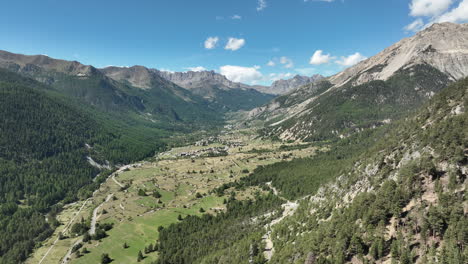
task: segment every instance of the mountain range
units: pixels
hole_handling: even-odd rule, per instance
[[[254,148],[245,153],[247,163],[260,162],[254,172],[241,168],[242,177],[203,194],[197,193],[196,200],[215,194],[224,200],[226,212],[218,215],[188,216],[167,227],[151,227],[158,232],[159,263],[231,263],[230,254],[240,254],[237,259],[276,263],[389,263],[397,260],[402,263],[465,263],[467,258],[466,186],[468,155],[467,150],[468,24],[441,23],[435,24],[365,60],[333,76],[296,76],[288,80],[278,80],[269,87],[236,83],[213,71],[166,72],[141,66],[98,68],[75,61],[57,60],[44,55],[24,55],[0,51],[0,212],[0,263],[20,263],[60,225],[56,217],[64,204],[90,198],[112,172],[111,168],[152,157],[155,153],[189,142],[199,133],[213,135],[221,130],[232,113],[240,113],[231,122],[243,127],[254,128],[267,143],[281,141],[281,149],[315,147],[310,157],[289,159],[284,155],[281,162],[269,165],[249,158],[248,154],[270,150]],[[268,239],[275,247],[265,260],[259,252]],[[254,200],[236,200],[236,192],[240,192]],[[272,224],[264,221],[274,215],[283,215]],[[217,239],[216,247],[208,244],[205,237]],[[139,189],[142,200],[147,192]]]
[[[276,98],[266,105],[250,111],[248,119],[253,120],[263,120],[266,127],[263,131],[264,135],[277,137],[283,139],[318,140],[335,137],[346,137],[365,128],[378,126],[399,118],[416,108],[450,83],[468,76],[468,24],[441,23],[433,25],[412,37],[404,39],[372,57],[335,75],[311,84],[302,86],[286,94]]]
[[[266,103],[279,94],[295,88],[301,85],[317,80],[322,76],[296,76],[289,80],[280,80],[273,83],[271,87],[257,85],[253,86],[245,84],[232,82],[224,76],[213,71],[190,72],[168,72],[147,68],[143,66],[121,67],[108,67],[100,69],[74,61],[57,60],[44,55],[36,55],[30,56],[0,51],[0,67],[10,70],[35,79],[73,96],[78,97],[93,105],[97,105],[107,110],[123,109],[154,114],[162,109],[171,108],[167,105],[179,106],[184,105],[188,113],[193,112],[188,107],[199,108],[194,113],[200,113],[201,105],[208,105],[208,108],[225,111],[249,110]],[[175,112],[179,117],[183,117],[184,113],[178,113],[173,109],[160,114],[167,116]],[[148,100],[142,100],[144,96]]]

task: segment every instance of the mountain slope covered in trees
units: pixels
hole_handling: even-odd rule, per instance
[[[122,115],[130,119],[142,119],[154,124],[158,124],[162,127],[166,127],[170,124],[177,125],[181,123],[188,124],[207,124],[219,122],[223,119],[203,98],[194,95],[188,91],[158,76],[152,76],[147,81],[147,87],[140,87],[134,83],[123,80],[124,82],[117,81],[106,76],[102,71],[91,66],[85,65],[75,61],[67,61],[54,59],[43,55],[29,56],[0,51],[0,67],[34,79],[48,85],[61,94],[76,98],[105,112]]]
[[[468,231],[466,191],[468,156],[466,150],[468,146],[468,116],[466,112],[468,105],[468,78],[450,86],[442,91],[416,112],[396,122],[374,129],[368,129],[330,144],[314,157],[279,163],[259,168],[239,182],[221,187],[220,192],[233,187],[241,191],[244,187],[260,185],[267,189],[268,182],[278,190],[279,195],[291,200],[297,200],[299,207],[294,214],[273,227],[272,233],[274,252],[270,263],[465,263],[468,258]],[[204,234],[221,227],[225,215],[218,215],[209,226],[197,224],[200,220],[175,225],[166,230],[160,241],[162,249],[160,263],[176,263],[177,259],[187,253],[186,248],[192,251],[205,253],[189,259],[194,263],[238,263],[239,259],[249,259],[255,263],[265,263],[262,253],[263,241],[261,236],[265,223],[257,222],[257,236],[250,237],[250,242],[232,240],[230,248],[236,253],[202,244],[196,240],[177,246],[174,241],[183,239],[190,228],[197,227],[197,233]],[[246,209],[234,211],[236,215],[255,219],[262,216],[264,212],[254,215]],[[271,212],[278,212],[278,207],[270,206]],[[239,257],[234,259],[226,258],[227,254]],[[172,245],[171,250],[164,250],[165,245]]]
[[[113,164],[126,163],[142,159],[164,148],[165,144],[161,139],[168,136],[166,132],[136,124],[132,126],[99,112],[94,108],[81,105],[72,99],[59,94],[49,87],[38,82],[4,70],[0,70],[0,111],[2,115],[0,127],[0,207],[2,212],[0,216],[0,259],[2,263],[18,263],[24,259],[37,241],[44,239],[49,234],[56,223],[53,215],[61,209],[56,204],[61,201],[65,203],[88,197],[106,176],[107,172],[91,165],[88,158],[104,165],[108,163]],[[50,213],[48,222],[44,217],[44,213]],[[93,181],[99,172],[99,177]]]

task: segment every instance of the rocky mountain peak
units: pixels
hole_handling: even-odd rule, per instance
[[[214,85],[221,89],[246,89],[251,87],[240,83],[236,83],[229,80],[223,75],[219,74],[214,71],[199,71],[177,72],[157,71],[159,75],[165,79],[170,81],[182,87],[190,90],[199,88],[203,86],[212,86]]]
[[[108,77],[118,81],[127,81],[133,86],[140,88],[146,89],[150,89],[154,80],[156,79],[160,79],[159,75],[155,74],[154,72],[147,68],[139,65],[137,65],[130,67],[118,67],[112,66],[101,69],[102,72]]]
[[[358,85],[373,80],[386,80],[393,75],[396,71],[419,64],[428,64],[446,74],[453,80],[458,80],[464,77],[468,76],[468,24],[439,23],[441,24],[434,24],[411,37],[402,40],[393,45],[376,55],[330,78],[330,81],[336,86],[340,86],[352,80],[352,85]]]
[[[76,61],[68,61],[50,58],[49,56],[43,55],[29,55],[17,54],[0,50],[0,67],[8,69],[12,71],[26,74],[30,73],[34,73],[42,71],[51,71],[81,77],[88,77],[93,75],[100,74],[98,70],[92,66],[88,65],[84,65]]]
[[[284,80],[285,79],[278,80],[273,83],[269,89],[271,93],[278,94],[285,94],[301,86],[311,83],[315,82],[324,78],[324,77],[318,74],[317,74],[310,77],[306,76],[296,75],[293,78]]]

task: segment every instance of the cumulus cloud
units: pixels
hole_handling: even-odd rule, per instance
[[[268,75],[268,78],[271,83],[272,82],[282,79],[289,79],[293,77],[295,75],[291,73],[272,73]]]
[[[285,68],[290,68],[294,67],[294,63],[293,62],[290,58],[284,56],[280,58],[280,63],[283,64]]]
[[[468,0],[459,0],[458,6],[453,4],[457,1],[449,0],[412,0],[410,7],[410,16],[420,17],[403,29],[406,31],[411,31],[416,32],[420,30],[424,29],[431,25],[435,23],[448,22],[457,23],[461,23],[468,22]]]
[[[267,5],[266,0],[258,0],[257,11],[261,11],[267,7]]]
[[[410,5],[410,15],[415,17],[422,16],[435,16],[440,14],[447,10],[450,6],[452,4],[453,0],[412,0],[411,4]]]
[[[245,45],[245,39],[229,38],[228,42],[225,47],[226,50],[230,50],[235,51],[239,49]]]
[[[255,83],[263,79],[263,74],[259,71],[260,67],[258,66],[250,67],[246,67],[229,65],[225,65],[225,66],[220,67],[220,73],[230,80],[235,82],[250,83]]]
[[[441,15],[437,18],[436,17],[435,22],[448,22],[459,23],[468,22],[468,0],[463,0],[458,6],[447,12]]]
[[[424,27],[424,23],[422,19],[420,18],[419,18],[415,20],[415,21],[408,25],[404,27],[404,30],[407,32],[411,32],[409,31],[416,32],[420,30]]]
[[[295,71],[302,75],[311,76],[317,73],[316,69],[314,68],[299,68],[295,69]]]
[[[267,66],[268,66],[272,67],[276,65],[276,64],[273,60],[269,60],[271,61],[268,61]]]
[[[205,40],[204,45],[204,47],[207,49],[214,49],[216,46],[219,40],[219,38],[217,37],[209,37]]]
[[[159,70],[163,72],[174,73],[175,71],[169,69],[163,68],[162,68]]]
[[[190,71],[197,72],[204,71],[208,70],[206,68],[201,66],[196,66],[198,67],[187,67],[186,69]]]
[[[327,63],[331,62],[329,61],[335,58],[330,55],[331,54],[323,54],[323,50],[317,50],[313,55],[311,58],[309,63],[313,65],[318,65]]]
[[[348,66],[352,66],[363,60],[367,59],[368,58],[364,56],[358,52],[355,53],[346,57],[343,57],[342,55],[341,59],[336,61],[337,64],[348,67]]]

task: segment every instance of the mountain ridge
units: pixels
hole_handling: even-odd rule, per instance
[[[409,38],[404,39],[391,46],[375,56],[370,58],[335,75],[321,80],[322,88],[315,85],[305,85],[275,99],[267,105],[251,110],[246,118],[251,121],[260,120],[265,123],[263,131],[269,136],[277,137],[284,140],[299,139],[303,140],[322,139],[327,134],[331,137],[347,137],[351,130],[358,131],[364,127],[371,126],[377,126],[384,122],[391,122],[396,116],[392,112],[403,115],[427,100],[449,83],[468,75],[468,24],[459,25],[445,23],[435,25]],[[467,47],[467,49],[461,48],[454,51],[454,47]],[[388,65],[381,63],[388,60]],[[332,118],[330,115],[340,115]],[[355,115],[358,111],[362,115]]]
[[[440,71],[450,76],[453,81],[458,80],[468,75],[468,24],[458,24],[446,22],[447,23],[436,23],[411,37],[405,38],[385,49],[376,55],[357,64],[329,78],[330,81],[337,87],[351,81],[353,85],[358,85],[373,80],[386,80],[399,69],[413,65],[426,63],[431,65]]]

